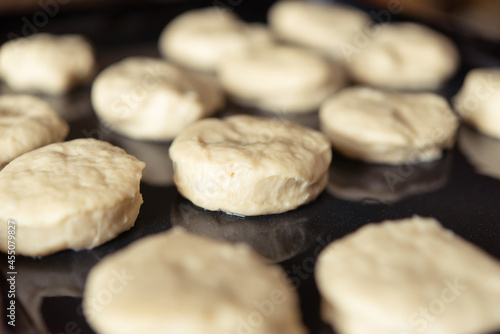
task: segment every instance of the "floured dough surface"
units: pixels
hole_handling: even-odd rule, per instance
[[[455,334],[484,333],[500,329],[500,263],[473,245],[445,229],[434,219],[414,217],[407,219],[366,225],[354,233],[330,244],[319,256],[316,269],[316,280],[323,300],[322,317],[335,327],[339,333],[359,334],[372,333],[398,333]]]
[[[64,94],[78,84],[89,82],[94,75],[96,67],[93,48],[85,38],[79,35],[66,35],[58,36],[41,33],[25,38],[20,38],[6,42],[0,49],[0,74],[11,89],[22,91],[35,91],[50,94]]]
[[[479,131],[489,136],[500,139],[500,69],[492,68],[485,68],[483,69],[475,69],[469,72],[466,77],[462,88],[454,99],[454,106],[461,118]]]
[[[230,57],[221,64],[218,71],[218,75],[222,86],[234,99],[243,104],[271,111],[285,113],[299,113],[310,112],[318,108],[321,103],[332,93],[346,85],[346,76],[341,66],[314,53],[294,47],[275,46],[267,48],[256,49],[242,55]]]
[[[92,103],[95,110],[104,125],[117,132],[134,139],[153,140],[169,140],[173,138],[189,124],[201,118],[209,116],[222,107],[224,100],[222,93],[216,83],[198,75],[191,74],[161,59],[141,57],[130,57],[110,66],[101,72],[92,85]]]
[[[0,100],[0,168],[15,158],[25,153],[48,144],[55,142],[59,142],[65,139],[69,131],[69,127],[50,106],[49,104],[38,98],[26,95],[1,95]]]
[[[144,164],[121,149],[108,143],[91,139],[79,139],[63,143],[55,143],[25,154],[14,160],[0,172],[0,236],[6,240],[7,220],[12,219],[17,222],[16,241],[16,254],[35,256],[47,255],[65,249],[72,249],[76,250],[95,247],[115,237],[133,226],[137,217],[142,201],[139,185]],[[0,246],[2,251],[6,252],[7,244],[2,242]]]
[[[350,46],[354,45],[357,35],[364,34],[365,29],[369,28],[372,24],[369,16],[363,12],[348,6],[327,3],[299,1],[279,1],[271,7],[268,16],[268,20],[271,28],[276,34],[282,40],[321,51],[342,62],[347,61],[344,49],[346,44]]]
[[[271,33],[264,25],[256,24],[247,24],[242,21],[234,14],[217,6],[209,8],[189,11],[180,15],[167,25],[160,36],[159,43],[160,53],[165,57],[182,66],[196,70],[211,72],[215,71],[218,65],[232,55],[243,54],[253,48],[265,47],[272,44],[274,40]]]
[[[445,36],[424,26],[412,23],[394,23],[379,26],[369,44],[352,50],[352,55],[347,65],[351,75],[355,81],[364,84],[398,90],[420,90],[435,89],[439,87],[447,80],[455,74],[459,64],[459,53],[452,41]]]
[[[105,258],[93,268],[88,277],[84,294],[83,309],[88,321],[96,331],[103,334],[112,333],[203,333],[207,334],[238,333],[273,334],[277,333],[300,334],[307,333],[300,320],[298,299],[290,284],[284,279],[286,275],[281,268],[264,264],[263,260],[243,245],[234,245],[190,234],[181,229],[175,228],[173,230],[144,238]]]
[[[219,119],[208,119],[197,122],[181,133],[174,141],[170,149],[170,156],[174,164],[174,181],[180,193],[197,205],[209,210],[220,210],[230,213],[248,216],[286,212],[315,199],[325,188],[328,177],[327,173],[331,158],[331,147],[326,137],[321,133],[282,119],[271,119],[240,115]]]
[[[320,107],[320,126],[330,139],[334,148],[347,156],[373,163],[398,164],[408,162],[429,161],[439,159],[442,155],[442,150],[452,147],[454,143],[458,122],[445,99],[434,94],[428,93],[416,94],[389,92],[363,87],[357,87],[344,90],[332,96]]]

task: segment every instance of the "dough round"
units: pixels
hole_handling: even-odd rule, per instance
[[[222,107],[224,100],[222,93],[216,84],[203,77],[188,73],[160,59],[141,57],[131,57],[110,66],[101,72],[93,83],[91,95],[93,106],[101,121],[113,130],[121,134],[135,139],[148,140],[171,140],[189,124],[201,118],[209,116]]]
[[[427,90],[439,88],[445,81],[455,74],[459,64],[459,53],[452,41],[443,35],[424,26],[412,23],[394,23],[379,26],[367,45],[355,45],[347,65],[352,78],[359,83],[399,90]]]
[[[54,142],[59,142],[65,139],[69,131],[69,127],[50,106],[49,104],[38,98],[26,95],[2,95],[0,99],[0,168],[15,158],[27,152]]]
[[[347,84],[345,73],[341,66],[311,52],[292,47],[275,46],[267,48],[255,49],[245,54],[229,58],[219,66],[218,75],[224,89],[236,100],[241,103],[271,111],[287,113],[301,113],[313,111],[331,94]]]
[[[98,333],[193,333],[216,334],[226,333],[293,334],[306,334],[300,319],[298,297],[286,279],[286,275],[280,267],[267,265],[246,246],[229,244],[188,233],[178,227],[170,231],[146,237],[105,258],[92,269],[88,277],[84,293],[83,310],[89,323]]]
[[[301,205],[313,200],[326,188],[328,167],[331,161],[331,147],[326,137],[318,132],[285,120],[262,118],[242,115],[218,119],[208,119],[200,121],[184,130],[174,141],[169,151],[174,164],[174,181],[180,193],[197,205],[209,210],[220,210],[230,213],[248,216],[279,213],[294,209]]]
[[[167,25],[160,37],[159,42],[160,53],[165,57],[180,65],[196,70],[214,72],[219,64],[226,60],[230,55],[243,54],[252,48],[269,46],[273,43],[273,38],[270,32],[264,25],[256,24],[247,24],[243,22],[235,15],[219,7],[210,8],[190,11],[180,15]]]
[[[500,180],[500,141],[496,139],[483,135],[471,128],[466,126],[462,126],[459,131],[458,138],[458,145],[461,151],[466,157],[468,161],[474,168],[477,173],[491,177]]]
[[[91,139],[80,139],[67,142],[51,144],[23,155],[13,161],[0,172],[0,238],[6,241],[7,223],[10,218],[16,221],[16,254],[30,256],[42,256],[66,249],[90,249],[105,243],[133,226],[138,215],[142,200],[139,184],[144,163],[119,148],[108,143]],[[7,243],[1,242],[0,249],[3,253],[7,251]]]
[[[462,88],[454,99],[454,106],[461,118],[479,131],[489,136],[500,139],[500,69],[488,68],[476,69],[469,72],[466,77]]]
[[[268,20],[271,28],[279,38],[285,41],[318,50],[329,55],[335,59],[343,62],[346,61],[345,55],[343,50],[345,44],[352,45],[357,35],[363,33],[366,28],[371,26],[372,22],[369,16],[363,12],[348,6],[327,3],[296,1],[280,1],[273,5],[268,14]]]
[[[407,219],[366,225],[354,233],[327,246],[318,257],[316,269],[316,281],[323,300],[322,314],[324,319],[335,326],[339,333],[359,334],[370,333],[400,333],[453,334],[484,333],[500,329],[500,314],[497,309],[500,298],[500,263],[478,248],[445,229],[434,219],[414,217]]]
[[[6,42],[0,49],[0,74],[10,88],[22,91],[35,91],[53,95],[64,94],[78,84],[90,82],[94,74],[96,67],[93,49],[91,45],[84,37],[77,35],[70,35],[56,36],[43,33],[24,38],[20,38]]]
[[[386,92],[364,87],[356,87],[343,90],[330,98],[321,106],[320,115],[320,126],[330,139],[334,148],[349,157],[375,163],[390,164],[400,164],[406,162],[432,161],[441,158],[443,149],[451,148],[454,144],[458,121],[444,98],[430,93],[414,94],[406,93]]]

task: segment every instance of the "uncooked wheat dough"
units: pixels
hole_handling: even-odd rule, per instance
[[[280,1],[272,6],[268,14],[268,20],[271,28],[281,40],[308,47],[325,53],[337,60],[343,62],[347,61],[345,51],[346,45],[353,46],[358,35],[364,34],[364,31],[372,25],[370,17],[363,12],[349,6],[328,3],[297,1]]]
[[[176,67],[161,59],[141,57],[130,57],[110,66],[101,72],[92,85],[92,103],[97,114],[106,127],[131,138],[147,140],[169,140],[173,138],[189,124],[199,119],[214,114],[224,103],[223,95],[217,84],[203,77],[189,73]]]
[[[305,334],[306,330],[301,322],[297,295],[285,278],[285,273],[281,268],[264,264],[263,260],[245,246],[226,243],[188,233],[178,227],[173,230],[144,238],[105,258],[92,269],[88,277],[84,293],[83,308],[87,320],[96,331],[102,334],[126,333],[202,333],[206,334],[239,333],[272,334],[278,333]]]
[[[34,91],[56,95],[65,93],[78,84],[90,82],[94,74],[96,67],[93,49],[91,45],[84,37],[77,35],[66,35],[58,36],[43,33],[24,38],[20,38],[6,42],[0,49],[0,75],[12,89],[22,91]]]
[[[316,269],[316,280],[323,300],[322,311],[323,318],[335,327],[339,333],[360,334],[371,333],[454,334],[486,333],[500,329],[500,263],[480,249],[443,228],[435,219],[415,217],[398,221],[390,221],[364,226],[354,233],[330,244],[319,256]]]
[[[264,47],[273,44],[273,38],[271,33],[264,25],[243,23],[235,14],[215,6],[211,8],[190,11],[182,14],[166,26],[159,39],[159,48],[162,55],[180,65],[196,70],[212,72],[216,70],[217,66],[232,55],[244,53],[253,48]]]
[[[442,150],[453,147],[458,122],[445,99],[434,94],[428,93],[415,94],[405,93],[387,92],[365,87],[356,87],[344,90],[332,96],[320,107],[320,126],[330,139],[334,148],[347,156],[373,163],[398,164],[406,162],[415,162],[436,160],[442,156]]]
[[[454,99],[454,106],[461,118],[479,131],[489,136],[500,139],[500,69],[492,68],[485,68],[483,69],[475,69],[469,72],[466,77],[462,88]]]
[[[69,128],[66,122],[60,118],[58,114],[52,109],[48,103],[38,98],[26,95],[4,95],[0,97],[0,168],[15,158],[27,152],[48,144],[64,140],[68,134]]]
[[[430,90],[438,88],[455,73],[459,64],[459,54],[453,42],[443,35],[424,26],[412,23],[395,23],[379,26],[367,45],[354,46],[351,50],[347,65],[350,73],[355,81],[364,84],[399,90]]]
[[[222,86],[234,99],[243,104],[281,113],[300,113],[314,111],[331,94],[346,85],[347,81],[344,71],[341,66],[309,51],[293,47],[276,46],[274,47],[255,49],[241,55],[230,57],[219,66],[218,75]]]
[[[218,119],[206,119],[193,124],[180,134],[173,142],[169,152],[174,164],[174,181],[180,193],[198,206],[211,210],[219,210],[240,215],[250,216],[286,212],[315,199],[325,188],[328,177],[327,173],[331,158],[331,147],[327,139],[323,134],[288,121],[276,118],[270,119],[242,115]]]
[[[137,217],[142,201],[139,184],[144,163],[119,148],[108,143],[91,139],[80,139],[67,142],[52,144],[27,153],[15,159],[0,172],[0,240],[7,240],[7,220],[14,220],[16,224],[16,255],[42,256],[66,249],[77,250],[96,247],[110,240],[133,226]],[[1,242],[0,251],[6,252],[8,243]]]

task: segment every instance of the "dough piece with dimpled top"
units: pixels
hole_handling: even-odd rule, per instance
[[[26,38],[20,38],[6,42],[0,49],[0,75],[10,88],[21,91],[34,91],[53,95],[57,95],[66,93],[78,84],[89,83],[95,73],[96,66],[93,48],[85,38],[79,35],[67,35],[57,36],[44,33],[39,33]]]
[[[242,244],[235,245],[188,233],[179,227],[169,231],[146,237],[115,253],[106,257],[93,268],[87,278],[83,301],[83,311],[90,325],[101,334],[171,333],[208,334],[242,333],[269,334],[283,333],[292,334],[305,334],[306,330],[302,324],[297,295],[280,267],[266,264],[263,259]]]
[[[294,209],[315,199],[327,185],[328,169],[331,159],[331,147],[326,137],[319,132],[285,120],[271,119],[242,115],[219,119],[208,119],[197,122],[186,129],[174,140],[169,152],[174,165],[174,181],[180,193],[195,204],[209,210],[220,210],[230,213],[248,216],[279,213]]]
[[[445,99],[437,95],[429,93],[414,94],[406,93],[388,92],[365,87],[354,87],[342,91],[330,97],[321,107],[319,115],[321,129],[330,139],[334,148],[349,157],[375,163],[388,164],[401,164],[407,162],[415,163],[435,160],[441,158],[443,149],[451,148],[454,144],[458,125],[458,121]]]
[[[108,143],[91,139],[80,139],[67,142],[51,144],[25,154],[15,159],[0,172],[0,240],[7,240],[8,220],[15,221],[16,255],[41,256],[67,249],[77,250],[94,248],[114,238],[134,225],[143,201],[140,192],[140,181],[144,164],[121,149]],[[7,242],[0,242],[0,251],[7,252]]]
[[[340,334],[392,333],[401,334],[406,333],[451,334],[489,333],[500,329],[500,263],[480,249],[444,228],[435,219],[415,217],[411,218],[366,225],[354,233],[332,243],[320,253],[316,267],[316,280],[323,301],[322,310],[323,319],[334,326]]]
[[[25,95],[2,95],[0,99],[0,168],[15,158],[25,153],[51,143],[63,141],[68,134],[69,128],[66,122],[60,118],[58,114],[52,109],[48,103],[36,97]]]

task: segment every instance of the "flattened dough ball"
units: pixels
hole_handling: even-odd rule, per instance
[[[59,142],[64,140],[68,134],[69,128],[66,122],[60,118],[58,114],[52,109],[48,103],[38,98],[26,95],[4,95],[0,97],[0,168],[15,158],[27,152],[54,142]]]
[[[454,99],[454,106],[461,118],[479,131],[489,136],[500,139],[500,69],[490,68],[476,69],[469,72],[466,77],[462,88]]]
[[[247,216],[279,213],[294,209],[301,205],[313,200],[326,188],[328,167],[331,161],[331,147],[326,137],[321,133],[284,120],[239,115],[220,119],[208,119],[200,121],[184,130],[174,141],[170,149],[170,156],[174,164],[174,181],[180,193],[195,204],[209,210],[220,210],[230,213]]]
[[[56,36],[43,33],[24,38],[20,38],[6,42],[0,49],[0,75],[10,88],[21,91],[35,91],[53,95],[64,94],[78,84],[89,82],[95,73],[96,66],[93,48],[89,42],[83,37],[78,35],[68,35]]]
[[[499,303],[500,299],[500,263],[480,249],[443,228],[435,219],[415,217],[407,219],[366,225],[354,233],[330,244],[319,255],[316,268],[316,281],[323,301],[322,310],[323,318],[335,327],[339,333],[359,334],[372,333],[404,333],[453,334],[488,333],[500,329]]]
[[[455,74],[459,64],[459,54],[453,42],[443,35],[424,26],[411,23],[393,23],[379,26],[367,46],[353,48],[347,64],[350,73],[354,81],[364,84],[398,90],[430,90],[438,88],[447,80]]]
[[[357,34],[363,33],[366,28],[371,26],[371,20],[369,16],[363,12],[354,8],[342,5],[327,3],[299,1],[280,1],[272,6],[268,14],[268,20],[271,28],[280,39],[296,44],[318,50],[329,55],[335,59],[344,62],[347,60],[344,50],[346,44],[350,46],[354,44]]]
[[[233,13],[215,6],[211,8],[189,11],[180,15],[166,26],[159,39],[159,50],[163,56],[182,66],[196,70],[211,72],[215,71],[218,65],[232,55],[245,53],[251,48],[268,46],[274,42],[272,35],[265,26],[257,24],[247,24],[243,22]]]
[[[276,46],[268,48],[255,49],[245,54],[229,58],[220,65],[218,71],[218,76],[223,87],[234,99],[243,104],[275,112],[292,113],[302,113],[314,111],[331,94],[346,85],[346,76],[341,66],[309,51],[291,47]]]
[[[224,100],[222,93],[215,83],[203,77],[188,73],[160,59],[141,57],[130,57],[110,66],[101,72],[93,83],[91,96],[94,109],[104,125],[121,134],[135,139],[150,140],[171,140],[189,124],[201,118],[209,116],[222,107]]]
[[[278,333],[305,334],[306,330],[301,322],[297,295],[290,284],[284,279],[286,275],[280,267],[267,265],[246,246],[226,243],[187,233],[183,229],[175,228],[170,231],[146,237],[105,258],[92,269],[87,279],[83,301],[84,314],[93,328],[101,334],[169,333],[204,334],[239,333],[272,334]],[[104,299],[108,292],[112,298]]]
[[[346,156],[368,162],[386,164],[399,164],[407,162],[422,162],[435,160],[441,158],[443,149],[451,148],[454,144],[458,122],[447,102],[444,98],[430,93],[414,94],[406,93],[386,92],[364,87],[356,87],[343,90],[329,98],[321,107],[319,116],[321,129],[330,138],[333,147]]]
[[[91,139],[80,139],[67,142],[51,144],[23,155],[14,160],[0,172],[0,237],[6,241],[7,223],[10,218],[16,221],[16,255],[41,256],[67,249],[77,250],[94,248],[110,240],[133,226],[143,202],[139,185],[144,164],[121,149],[108,143]],[[1,242],[0,251],[7,252],[7,243]]]

